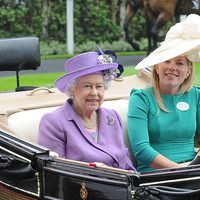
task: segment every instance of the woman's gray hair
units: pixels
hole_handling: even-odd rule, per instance
[[[75,88],[77,81],[77,79],[76,79],[74,80],[73,80],[67,85],[65,89],[65,93],[69,98],[73,98],[73,92]],[[107,79],[107,78],[103,76],[104,88],[106,91],[111,85],[111,79]]]
[[[65,94],[70,98],[74,97],[73,96],[73,92],[77,82],[76,80],[77,79],[73,80],[69,83],[67,85],[65,89]]]

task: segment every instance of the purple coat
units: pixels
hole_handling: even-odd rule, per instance
[[[86,162],[100,162],[113,167],[130,170],[134,169],[131,161],[129,158],[128,151],[124,144],[123,139],[123,132],[122,121],[120,117],[116,111],[104,108],[99,108],[98,113],[99,119],[98,140],[97,144],[92,138],[91,135],[83,126],[79,117],[74,110],[71,104],[67,100],[66,103],[61,107],[50,113],[45,114],[42,118],[40,122],[39,131],[39,144],[50,149],[51,150],[58,153],[60,157],[75,160]]]

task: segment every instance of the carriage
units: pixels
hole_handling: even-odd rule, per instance
[[[174,168],[159,170],[149,173],[142,173],[129,171],[101,165],[97,163],[88,163],[60,158],[56,153],[37,144],[37,137],[38,127],[40,119],[44,113],[52,111],[62,105],[66,101],[66,96],[54,88],[29,88],[18,86],[15,92],[0,93],[0,200],[10,199],[23,200],[32,200],[41,199],[56,200],[60,199],[79,200],[122,200],[145,199],[199,199],[200,189],[200,165],[196,165],[179,168]],[[40,65],[39,42],[37,38],[32,37],[26,38],[0,40],[0,47],[1,55],[8,55],[0,60],[1,71],[15,71],[35,69]],[[141,70],[139,74],[126,77],[117,80],[113,80],[111,88],[105,94],[105,100],[102,106],[115,109],[119,112],[123,120],[124,126],[124,141],[129,150],[132,161],[135,163],[127,135],[126,124],[126,115],[128,104],[129,93],[132,88],[145,88],[150,82],[151,69]]]

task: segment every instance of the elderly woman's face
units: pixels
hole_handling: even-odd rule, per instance
[[[73,100],[75,105],[84,112],[92,112],[98,109],[101,105],[103,101],[104,95],[104,85],[103,76],[99,74],[89,74],[91,75],[86,75],[77,79],[76,86],[75,86],[73,94],[74,98]]]
[[[184,56],[179,56],[161,63],[156,66],[156,71],[159,77],[159,84],[161,89],[164,93],[166,90],[177,91],[179,90],[181,84],[183,83],[185,79],[187,79],[191,71],[190,72],[190,67],[189,67],[187,58]]]

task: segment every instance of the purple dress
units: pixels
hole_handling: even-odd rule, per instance
[[[79,117],[74,110],[68,99],[63,106],[50,113],[46,113],[42,118],[40,122],[39,131],[39,144],[50,149],[52,151],[58,153],[60,157],[79,161],[88,162],[100,162],[113,167],[130,170],[134,170],[134,168],[128,154],[128,150],[125,146],[123,140],[123,132],[122,121],[120,117],[116,111],[110,109],[102,108],[97,109],[99,122],[98,127],[98,140],[96,143],[93,139],[91,133],[86,130],[83,126]]]

